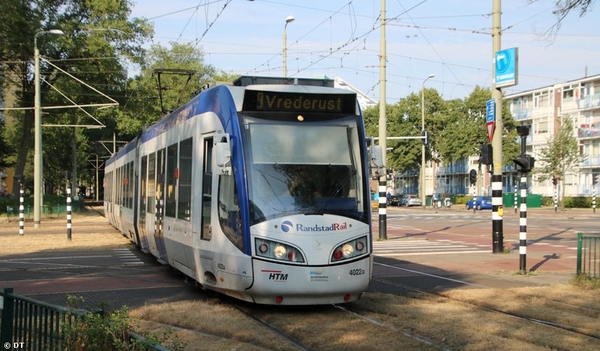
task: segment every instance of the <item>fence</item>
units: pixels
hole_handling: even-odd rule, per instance
[[[78,309],[69,309],[59,306],[49,304],[14,294],[12,288],[6,288],[0,292],[0,343],[5,350],[65,350],[65,330],[75,326],[85,317],[86,311]],[[148,350],[164,351],[168,350],[159,345],[154,345],[140,335],[132,333],[130,338],[140,340],[141,344]],[[97,313],[104,313],[100,309]]]
[[[578,233],[577,236],[578,240],[577,249],[577,274],[587,276],[591,278],[600,278],[600,248],[599,246],[600,236],[588,236]]]
[[[67,206],[66,205],[55,205],[51,206],[47,205],[42,206],[41,215],[42,219],[58,218],[66,216],[66,210]],[[19,220],[19,206],[6,206],[6,213],[7,221],[15,220]],[[24,219],[33,219],[33,206],[24,206]],[[75,202],[72,205],[72,210],[76,211],[82,206]]]
[[[63,335],[62,331],[64,327],[72,325],[85,314],[83,310],[68,310],[62,307],[52,305],[17,295],[13,294],[13,288],[6,288],[0,294],[2,314],[0,336],[1,344],[7,349],[11,349],[8,345],[15,349],[30,350],[61,350],[65,348],[62,344]]]

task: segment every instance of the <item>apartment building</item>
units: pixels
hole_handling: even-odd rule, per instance
[[[583,160],[577,167],[568,170],[559,186],[564,188],[566,196],[590,196],[594,190],[593,179],[594,175],[600,174],[600,75],[595,75],[509,95],[504,98],[509,102],[510,110],[517,122],[530,127],[530,133],[527,139],[527,152],[539,160],[539,152],[554,136],[560,130],[562,118],[568,117],[572,119],[574,127],[573,134],[579,142],[579,152]],[[530,192],[551,197],[555,191],[551,180],[539,181],[539,175],[533,173],[530,177]],[[595,184],[596,194],[600,191],[599,184]]]
[[[577,167],[569,170],[558,186],[560,196],[564,186],[565,196],[589,196],[594,192],[600,195],[600,184],[593,184],[594,175],[600,180],[600,75],[594,75],[505,96],[512,114],[517,122],[530,128],[530,133],[526,140],[526,152],[536,158],[536,165],[541,167],[540,152],[561,128],[561,120],[567,116],[572,119],[574,127],[572,132],[579,142],[579,152],[583,160]],[[475,193],[479,195],[491,195],[491,181],[487,166],[479,164],[478,154],[469,158],[450,163],[443,161],[439,164],[431,161],[426,162],[424,185],[427,196],[434,193],[468,195]],[[419,187],[419,170],[415,170],[395,175],[394,187],[398,193],[417,194]],[[556,189],[551,180],[539,181],[540,175],[533,172],[528,175],[528,193],[546,196],[554,196]],[[503,193],[514,192],[520,184],[520,174],[515,170],[514,165],[503,166]],[[477,184],[472,186],[469,181],[469,172],[474,169],[478,172]]]

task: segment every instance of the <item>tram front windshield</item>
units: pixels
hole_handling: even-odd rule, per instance
[[[281,122],[247,117],[245,121],[244,147],[246,151],[249,191],[250,213],[252,225],[266,220],[294,214],[334,214],[366,221],[365,206],[361,187],[363,174],[361,166],[360,142],[355,116],[343,119],[324,122]]]

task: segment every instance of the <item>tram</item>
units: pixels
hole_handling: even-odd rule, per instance
[[[280,305],[314,305],[351,302],[357,300],[368,285],[372,275],[372,238],[367,144],[362,116],[355,92],[334,88],[331,79],[280,78],[242,76],[231,84],[218,85],[204,91],[153,125],[113,155],[105,164],[104,208],[108,221],[142,250],[155,256],[159,262],[170,265],[208,289],[253,303]]]

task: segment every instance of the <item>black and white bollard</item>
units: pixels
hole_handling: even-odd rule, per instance
[[[516,183],[514,186],[514,212],[517,213],[518,207],[518,186]]]
[[[67,204],[66,208],[67,214],[67,240],[71,241],[72,233],[71,212],[71,191],[70,187],[67,186]]]
[[[19,209],[19,235],[24,235],[24,191],[21,184],[20,188]]]
[[[526,274],[526,255],[527,247],[526,249],[527,241],[527,207],[526,203],[527,187],[527,178],[524,174],[521,178],[521,194],[520,217],[520,232],[519,237],[520,245],[519,249],[520,259],[520,268],[521,274]]]

